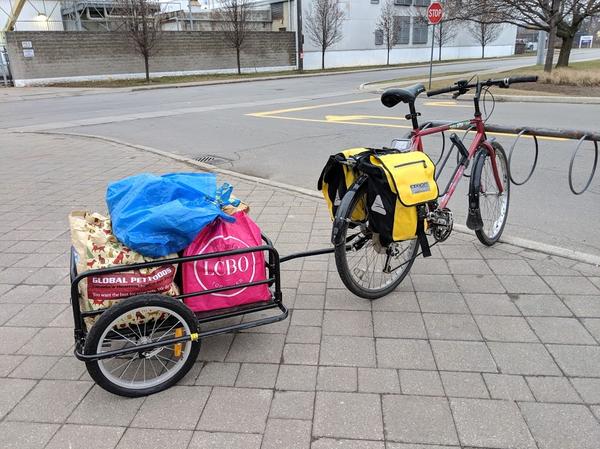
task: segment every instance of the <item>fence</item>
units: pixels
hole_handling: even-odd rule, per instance
[[[8,56],[4,47],[0,47],[0,84],[6,87],[11,84],[11,76],[9,67],[9,63]]]

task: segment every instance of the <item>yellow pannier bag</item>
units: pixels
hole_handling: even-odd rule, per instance
[[[334,155],[330,156],[318,180],[318,189],[322,192],[328,207],[332,221],[335,217],[336,212],[341,200],[348,190],[356,180],[360,174],[357,169],[346,164],[349,159],[367,155],[371,151],[366,148],[353,148],[341,152]],[[364,221],[367,216],[366,211],[364,207],[357,207],[353,214],[352,219],[356,221]]]
[[[426,211],[424,205],[437,200],[439,193],[437,184],[435,180],[435,165],[425,153],[419,151],[403,152],[386,152],[375,152],[361,162],[359,169],[369,175],[368,182],[367,207],[369,216],[369,227],[379,235],[380,240],[385,247],[391,242],[419,238],[425,256],[429,250],[425,234],[426,224]]]

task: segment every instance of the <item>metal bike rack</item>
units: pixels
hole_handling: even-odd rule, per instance
[[[539,155],[539,137],[548,137],[572,140],[577,140],[576,146],[572,154],[569,166],[568,177],[569,187],[573,194],[580,195],[584,193],[590,186],[596,173],[600,156],[599,144],[600,140],[600,132],[569,129],[555,129],[539,127],[516,127],[488,124],[486,122],[486,131],[489,132],[516,136],[515,140],[508,151],[508,156],[509,174],[511,182],[515,185],[522,185],[528,182],[534,174],[537,166]],[[531,136],[534,142],[534,159],[531,168],[526,177],[522,180],[516,180],[512,173],[511,167],[512,157],[518,142],[523,135]],[[587,141],[593,142],[594,148],[594,159],[589,177],[587,179],[583,188],[579,190],[576,189],[573,182],[573,168],[575,159],[581,147]],[[468,122],[464,124],[456,126],[454,129],[466,131],[462,138],[463,140],[472,128]],[[447,121],[432,121],[427,124],[434,127],[446,125],[453,122]]]

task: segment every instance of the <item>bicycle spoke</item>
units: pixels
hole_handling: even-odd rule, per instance
[[[126,337],[115,329],[113,328],[111,331],[117,334],[123,338],[125,340],[133,344],[134,346],[137,345],[135,342]]]
[[[120,378],[122,379],[125,373],[131,365],[135,359],[135,356],[133,356],[123,371],[119,377]]]
[[[132,378],[131,383],[132,384],[134,383],[140,368],[143,365],[141,364],[143,363],[139,362],[135,372]]]
[[[116,371],[121,368],[125,365],[131,360],[129,359],[128,358],[125,362],[109,371],[110,373],[114,373],[112,372]]]

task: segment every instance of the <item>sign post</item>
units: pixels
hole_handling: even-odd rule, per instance
[[[304,41],[303,34],[303,27],[302,4],[302,0],[296,0],[297,9],[296,13],[297,17],[297,28],[296,32],[297,44],[297,63],[298,71],[302,72],[304,65],[304,54],[303,45]]]
[[[438,2],[432,2],[429,6],[427,10],[427,16],[429,24],[433,25],[432,30],[431,54],[430,58],[429,81],[428,89],[431,89],[432,72],[433,58],[434,52],[435,30],[435,26],[440,23],[443,17],[443,10],[442,5]]]

